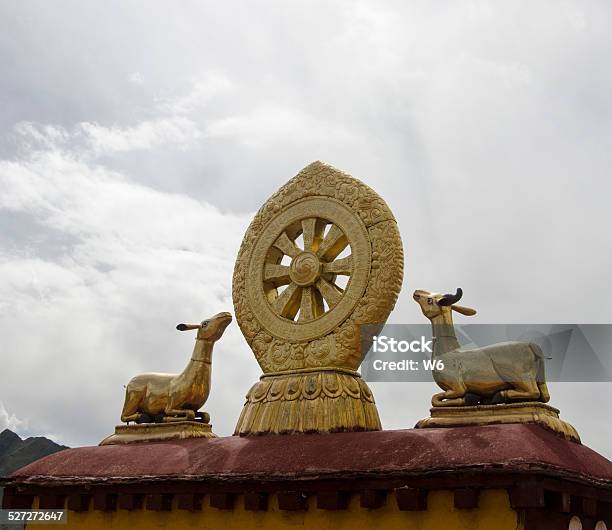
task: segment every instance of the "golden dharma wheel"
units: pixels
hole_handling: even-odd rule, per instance
[[[356,371],[365,353],[361,350],[360,329],[364,324],[382,325],[392,310],[401,286],[403,265],[402,247],[395,219],[385,202],[365,184],[321,162],[315,162],[307,167],[275,193],[259,210],[245,234],[236,263],[233,282],[233,295],[236,318],[264,373],[249,391],[234,434],[246,436],[267,433],[281,434],[311,432],[379,430],[381,426],[372,393]]]
[[[331,332],[351,314],[365,289],[370,269],[371,251],[365,226],[345,205],[329,197],[309,197],[292,203],[265,226],[253,250],[249,265],[246,288],[249,306],[257,309],[257,316],[262,326],[274,336],[292,343],[315,339]]]
[[[332,366],[355,370],[362,360],[359,341],[359,325],[384,323],[393,307],[401,286],[403,266],[402,246],[394,217],[385,202],[365,184],[321,162],[315,162],[303,170],[276,193],[262,206],[246,233],[237,260],[234,274],[233,295],[237,320],[265,373],[325,366]]]

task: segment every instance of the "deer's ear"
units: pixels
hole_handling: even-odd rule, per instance
[[[466,316],[471,316],[476,315],[477,311],[471,308],[453,304],[450,308]]]

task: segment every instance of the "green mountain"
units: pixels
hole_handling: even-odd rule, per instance
[[[66,446],[60,445],[44,437],[32,437],[23,439],[8,429],[6,429],[0,433],[0,477],[6,477],[18,469],[45,456],[58,452],[67,448]],[[0,488],[0,502],[2,497],[2,488]]]

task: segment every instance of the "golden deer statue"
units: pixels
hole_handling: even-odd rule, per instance
[[[548,402],[550,397],[545,380],[544,359],[541,348],[537,344],[521,342],[505,342],[468,350],[461,348],[455,334],[452,317],[452,310],[469,317],[477,313],[474,309],[456,305],[463,295],[462,290],[458,288],[456,294],[447,294],[433,293],[422,290],[416,290],[413,295],[414,300],[419,304],[423,313],[432,322],[433,346],[432,355],[434,380],[443,391],[432,396],[432,403],[434,407],[500,403],[504,402],[531,401]]]
[[[183,421],[195,419],[197,411],[203,406],[209,395],[210,390],[212,353],[215,342],[220,339],[233,317],[228,312],[222,312],[198,324],[178,324],[177,329],[181,331],[198,329],[196,341],[191,358],[184,370],[179,374],[151,373],[140,374],[131,379],[127,386],[121,421],[126,422],[134,421],[138,423]]]

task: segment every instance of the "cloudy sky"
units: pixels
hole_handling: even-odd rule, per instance
[[[422,323],[424,317],[409,295],[416,288],[445,292],[462,285],[465,304],[479,309],[474,323],[611,323],[612,311],[609,280],[612,264],[610,243],[612,180],[612,5],[605,0],[488,2],[484,1],[421,1],[195,2],[1,1],[0,5],[0,429],[7,426],[24,435],[46,435],[69,445],[95,444],[114,429],[123,402],[123,384],[141,371],[181,371],[195,338],[175,331],[173,326],[231,308],[231,274],[241,237],[256,209],[281,185],[314,159],[321,159],[364,180],[386,199],[398,219],[405,247],[405,281],[392,323]],[[217,434],[231,434],[247,391],[260,372],[235,323],[216,346],[212,395],[207,405]],[[612,458],[609,400],[612,384],[559,383],[551,385],[552,400],[590,446]],[[378,383],[372,384],[385,428],[407,428],[426,415],[434,384]]]

